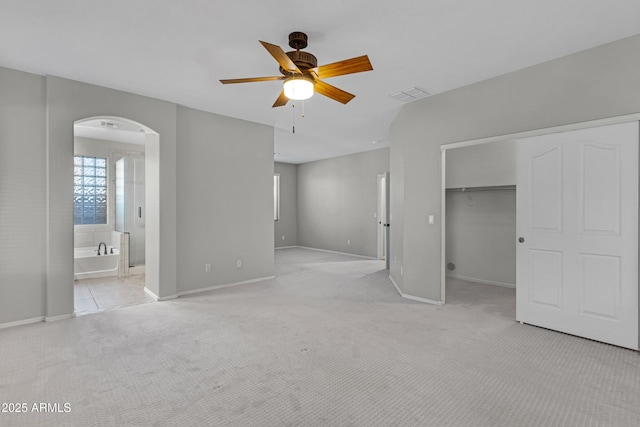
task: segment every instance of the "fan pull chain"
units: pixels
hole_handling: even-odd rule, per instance
[[[292,104],[292,133],[295,134],[295,104]]]
[[[302,111],[301,118],[304,118],[305,116],[304,110],[305,108],[305,103],[303,99],[302,104]]]

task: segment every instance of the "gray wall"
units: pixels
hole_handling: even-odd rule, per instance
[[[455,264],[455,270],[447,270],[447,274],[461,278],[489,283],[516,286],[516,190],[495,190],[497,191],[459,192],[447,192],[446,199],[446,262]]]
[[[376,150],[298,165],[298,245],[303,246],[373,257],[377,257],[377,220],[374,216],[377,210],[377,175],[389,171],[389,148]]]
[[[179,149],[177,153],[178,183],[178,229],[178,292],[183,292],[274,275],[273,247],[273,131],[271,127],[178,106],[178,133]],[[211,264],[212,272],[205,272],[205,264]],[[236,262],[240,258],[243,267],[237,269]]]
[[[294,164],[288,164],[276,162],[274,165],[274,173],[280,173],[280,219],[274,223],[274,239],[276,248],[280,247],[297,246],[297,170],[298,166]]]
[[[147,137],[146,156],[147,175],[155,176],[154,182],[146,181],[153,197],[147,197],[147,234],[156,236],[147,240],[147,284],[155,283],[151,290],[162,298],[170,298],[182,290],[218,283],[218,279],[204,281],[192,280],[196,269],[204,271],[202,263],[177,254],[178,248],[185,249],[186,239],[182,237],[178,245],[178,231],[190,239],[188,245],[205,250],[212,256],[228,253],[246,262],[241,270],[227,263],[211,272],[225,282],[238,282],[273,274],[273,249],[271,179],[273,168],[273,132],[271,128],[211,114],[180,108],[175,104],[133,94],[50,76],[42,77],[0,67],[0,237],[0,324],[43,318],[52,319],[69,316],[73,311],[73,221],[72,217],[73,149],[73,123],[81,119],[100,116],[124,117],[144,125],[160,134],[159,141]],[[211,205],[193,217],[192,210],[199,209],[201,196],[218,198],[222,209],[232,211],[222,216],[227,232],[220,234],[216,224],[221,212],[212,212]],[[250,169],[237,173],[240,156],[247,156]],[[181,191],[181,204],[177,203],[178,175]],[[232,141],[240,146],[230,151]],[[175,160],[179,145],[181,158]],[[181,141],[176,140],[179,127]]]
[[[446,188],[453,188],[516,185],[516,141],[502,141],[491,143],[450,149],[446,150]]]
[[[45,103],[45,78],[0,67],[0,324],[20,320],[44,316],[45,305],[46,261],[46,202]]]
[[[640,87],[637,83],[640,66],[640,35],[609,44],[528,68],[412,103],[403,108],[391,127],[392,236],[391,247],[392,255],[402,255],[391,267],[391,275],[403,293],[435,301],[441,300],[440,276],[441,198],[440,145],[444,144],[507,134],[640,112]],[[436,215],[436,225],[428,225],[426,217],[429,213]]]

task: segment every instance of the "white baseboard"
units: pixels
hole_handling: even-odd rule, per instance
[[[153,298],[157,301],[159,300],[159,297],[145,286],[144,288],[144,292]]]
[[[42,317],[38,317],[11,322],[5,323],[0,324],[0,329],[3,329],[18,326],[42,322],[45,320],[45,316],[40,316]]]
[[[502,283],[502,282],[489,281],[481,279],[474,278],[462,276],[448,274],[445,276],[454,279],[458,279],[472,282],[497,286],[511,288],[516,288],[515,284]]]
[[[299,246],[287,246],[283,247],[277,247],[273,248],[276,250],[283,249],[289,249],[296,248]]]
[[[402,296],[402,292],[395,281],[391,275],[389,275],[389,279],[394,286],[400,296]]]
[[[57,321],[70,319],[74,317],[75,312],[71,313],[57,316],[45,316],[44,321],[48,323]]]
[[[178,295],[172,295],[165,297],[159,297],[152,291],[145,286],[144,288],[144,292],[153,298],[157,301],[165,301],[178,298]]]
[[[336,254],[349,256],[367,259],[372,260],[380,260],[376,257],[373,257],[355,254],[330,250],[316,248],[300,246],[295,246],[298,248],[310,250],[323,252]]]
[[[210,287],[178,292],[177,296],[181,296],[200,293],[218,289],[253,283],[259,282],[267,280],[274,279],[276,276],[268,276],[264,277],[258,278],[244,281],[231,283],[212,286]]]
[[[394,286],[401,297],[411,300],[426,303],[432,305],[437,305],[439,306],[444,304],[440,301],[436,301],[407,294],[403,293],[398,286],[390,274],[389,278],[391,282]]]

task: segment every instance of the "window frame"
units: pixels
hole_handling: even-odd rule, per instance
[[[93,155],[74,154],[73,173],[74,180],[73,189],[74,201],[73,206],[74,216],[74,227],[101,227],[108,226],[110,222],[109,213],[110,202],[109,167],[109,157]],[[89,223],[85,223],[84,209],[82,209],[81,216],[82,223],[77,223],[75,211],[76,205],[75,200],[76,194],[76,187],[82,187],[81,197],[85,197],[88,195],[84,188],[90,187],[97,188],[104,188],[104,196],[105,200],[104,205],[105,210],[104,215],[104,222],[95,222],[96,218],[96,214],[97,200],[94,199],[94,205],[93,222]],[[85,175],[84,168],[91,165],[85,165],[85,158],[93,159],[94,163],[93,168],[104,169],[104,176],[100,176],[94,173],[94,175]],[[97,185],[96,181],[93,185],[85,185],[85,177],[100,179],[104,178],[104,185]],[[76,167],[80,166],[83,170],[81,175],[76,174]],[[104,166],[94,166],[98,160],[104,161]],[[82,184],[77,186],[76,177],[82,177]],[[82,157],[82,164],[78,165],[75,160]],[[98,195],[95,190],[93,196],[97,198]]]

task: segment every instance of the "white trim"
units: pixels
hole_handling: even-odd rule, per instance
[[[398,286],[391,276],[389,276],[389,278],[391,282],[395,287],[401,297],[411,300],[426,303],[432,305],[436,305],[438,306],[443,305],[443,301],[437,301],[431,300],[424,298],[418,297],[403,293]]]
[[[32,318],[23,320],[5,323],[0,324],[0,329],[3,329],[18,326],[43,322],[45,319],[44,315],[40,317]]]
[[[144,288],[144,292],[149,295],[157,301],[159,300],[159,297],[145,286]]]
[[[610,117],[601,119],[556,126],[551,127],[496,136],[465,141],[440,145],[441,151],[456,148],[501,141],[511,139],[518,139],[554,133],[557,133],[587,128],[636,121],[640,121],[640,113],[635,113],[626,115]]]
[[[373,260],[379,260],[378,258],[374,257],[367,256],[349,253],[341,252],[330,250],[315,248],[300,246],[295,246],[298,248],[311,250],[330,253],[344,255]]]
[[[424,298],[414,296],[406,294],[402,294],[402,297],[407,299],[425,303],[432,305],[440,306],[444,304],[440,301],[436,301]]]
[[[396,289],[399,295],[401,296],[403,295],[402,292],[397,284],[391,275],[388,275],[389,279]]]
[[[159,297],[145,286],[144,289],[145,292],[157,301],[165,301],[174,299],[178,298],[178,295],[172,295],[164,297]]]
[[[454,143],[440,144],[441,156],[441,253],[441,293],[442,303],[445,303],[446,287],[446,229],[445,225],[446,209],[446,150],[514,139],[518,139],[554,133],[557,133],[593,127],[636,121],[640,121],[640,113],[631,114],[611,117],[551,127],[496,136],[463,141]]]
[[[447,274],[446,277],[463,280],[476,283],[503,287],[512,288],[516,288],[516,285],[514,284],[499,282],[491,281],[480,279],[450,274]]]
[[[267,276],[265,277],[257,278],[244,281],[231,283],[212,286],[210,287],[178,292],[177,297],[181,296],[200,293],[218,289],[237,286],[240,285],[247,284],[264,281],[266,280],[270,280],[275,278],[275,276]]]
[[[277,247],[273,248],[276,250],[283,249],[289,249],[296,248],[299,246],[287,246],[283,247]]]
[[[440,279],[441,303],[444,304],[446,303],[446,248],[446,150],[441,150],[441,208],[440,216],[441,222],[441,260]]]
[[[71,313],[57,316],[48,316],[44,318],[44,321],[48,323],[63,320],[71,319],[71,318],[75,317],[75,312]]]

